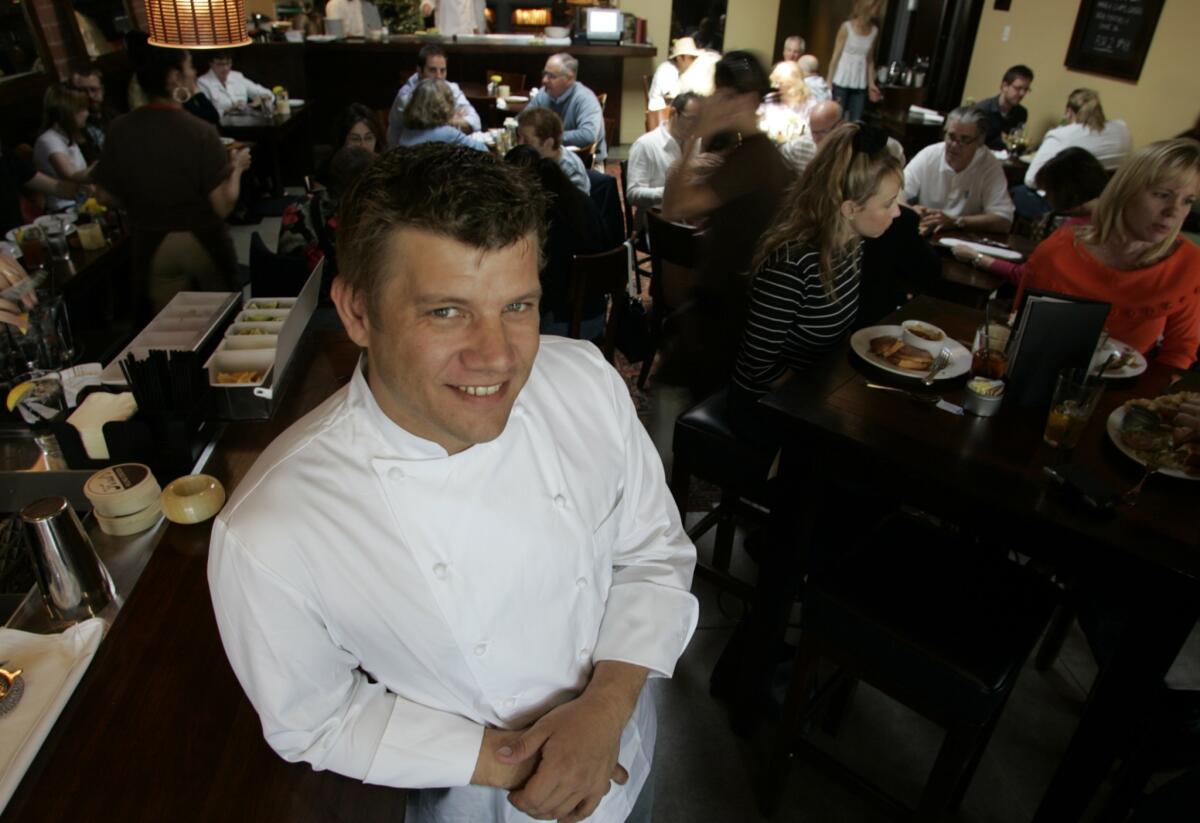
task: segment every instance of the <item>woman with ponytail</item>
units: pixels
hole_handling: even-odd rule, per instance
[[[828,136],[802,176],[787,190],[779,217],[759,243],[750,290],[750,303],[741,347],[733,372],[730,399],[734,422],[753,426],[753,412],[757,399],[840,344],[855,320],[858,304],[863,239],[882,236],[898,214],[903,172],[899,161],[886,149],[886,133],[860,124],[842,124]]]
[[[1104,169],[1112,172],[1128,157],[1133,148],[1130,131],[1124,120],[1113,120],[1106,117],[1097,92],[1081,87],[1072,92],[1067,101],[1064,116],[1064,124],[1047,132],[1025,175],[1025,185],[1035,189],[1037,173],[1046,162],[1067,148],[1076,147],[1085,149],[1099,160]]]
[[[236,290],[237,258],[224,220],[238,201],[241,175],[250,164],[249,149],[226,151],[214,127],[184,110],[196,76],[189,51],[149,46],[144,34],[130,36],[128,51],[135,66],[137,79],[148,103],[113,121],[93,177],[103,197],[118,203],[128,212],[133,228],[134,267],[139,305],[136,312],[140,321],[148,320],[180,290]]]

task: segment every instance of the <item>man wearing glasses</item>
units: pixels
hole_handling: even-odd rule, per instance
[[[565,146],[587,148],[595,144],[594,155],[594,165],[602,170],[607,151],[602,106],[592,90],[577,81],[578,61],[566,52],[550,56],[542,74],[542,88],[532,99],[527,108],[545,107],[554,111],[562,119],[564,130],[562,141]]]
[[[781,155],[797,175],[801,174],[815,155],[817,149],[832,130],[843,122],[844,113],[840,104],[833,100],[825,100],[815,106],[810,113],[807,133],[785,144],[780,150]],[[888,136],[886,148],[904,165],[905,161],[903,146],[894,138]]]
[[[947,114],[944,141],[926,147],[915,156],[905,169],[904,197],[920,216],[921,233],[929,234],[949,230],[1006,233],[1011,229],[1014,207],[1007,190],[1006,178],[1001,164],[983,145],[985,114],[968,107],[960,107]]]
[[[1009,132],[1024,126],[1028,117],[1027,109],[1021,104],[1024,98],[1031,90],[1034,74],[1028,66],[1019,64],[1012,67],[1004,74],[999,95],[978,102],[976,108],[985,113],[985,142],[988,147],[994,149],[1005,149],[1004,136]]]
[[[626,193],[631,204],[638,208],[637,220],[640,231],[645,227],[644,210],[662,205],[668,170],[680,159],[684,144],[693,139],[693,131],[700,109],[700,99],[689,91],[672,99],[673,116],[637,139],[630,149]]]
[[[88,164],[98,159],[103,146],[107,126],[113,115],[112,111],[104,105],[105,92],[101,70],[86,61],[80,61],[71,65],[69,72],[69,85],[73,89],[88,96],[88,117],[85,127],[86,140],[81,141],[80,147]]]

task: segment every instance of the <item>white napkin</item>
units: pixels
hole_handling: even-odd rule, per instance
[[[944,237],[939,239],[939,244],[948,247],[963,245],[977,252],[998,258],[1014,261],[1020,261],[1024,256],[1012,249],[1004,248],[957,238]]]
[[[55,635],[40,635],[0,627],[0,661],[6,661],[6,670],[22,669],[24,682],[24,693],[15,708],[0,717],[0,733],[6,745],[0,747],[0,812],[4,809],[96,652],[106,628],[105,622],[99,618],[92,618]]]

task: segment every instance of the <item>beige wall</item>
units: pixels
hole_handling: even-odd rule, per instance
[[[669,51],[671,0],[621,0],[620,7],[623,11],[647,20],[649,40],[658,48],[654,59],[625,60],[621,116],[621,132],[619,142],[609,138],[610,145],[617,143],[630,144],[643,133],[645,104],[642,75],[650,76]],[[728,0],[727,19],[724,45],[725,49],[748,49],[758,52],[764,61],[769,61],[773,50],[780,0]]]
[[[1030,113],[1030,129],[1033,140],[1040,140],[1045,131],[1059,122],[1068,94],[1077,87],[1090,87],[1098,92],[1107,117],[1124,119],[1130,127],[1136,146],[1176,135],[1193,125],[1200,110],[1200,77],[1195,68],[1196,33],[1200,30],[1200,3],[1195,0],[1175,0],[1165,3],[1138,83],[1065,69],[1064,63],[1079,3],[1069,0],[1017,1],[1009,12],[996,11],[989,2],[982,14],[964,94],[977,100],[996,95],[1003,72],[1012,64],[1025,63],[1035,71],[1033,91],[1024,102]],[[1007,42],[1002,42],[1003,28],[1011,27]]]

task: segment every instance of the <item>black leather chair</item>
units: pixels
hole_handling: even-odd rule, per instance
[[[793,751],[797,751],[879,797],[885,795],[801,737],[801,730],[845,690],[847,678],[861,679],[945,728],[947,733],[916,809],[916,820],[936,821],[960,803],[1026,658],[1047,623],[1056,599],[1048,584],[1030,570],[910,516],[897,515],[885,520],[859,550],[832,557],[828,549],[815,548],[805,589],[799,652],[784,710],[760,791],[760,804],[768,815],[775,810]],[[810,692],[821,657],[835,661],[840,670],[824,688]]]
[[[681,414],[675,424],[673,438],[673,460],[670,483],[673,496],[681,514],[687,511],[692,477],[696,477],[718,486],[721,492],[718,506],[686,531],[694,542],[715,525],[717,529],[711,564],[698,563],[696,574],[744,597],[749,597],[752,587],[728,573],[738,517],[763,521],[768,511],[765,503],[767,478],[775,453],[774,449],[738,438],[728,424],[728,393],[723,389]]]

